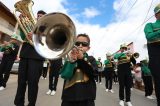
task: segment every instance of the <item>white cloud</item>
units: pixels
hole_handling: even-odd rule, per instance
[[[67,13],[68,10],[63,7],[63,3],[64,4],[68,2],[65,0],[32,0],[34,1],[34,5],[32,7],[33,12],[35,15],[38,10],[43,10],[47,12],[47,13],[54,12],[60,12]],[[14,9],[14,5],[17,1],[21,1],[19,0],[2,0],[2,4],[3,3],[8,7],[11,9],[12,12]]]
[[[114,3],[113,8],[115,9],[116,13],[114,19],[115,21],[103,27],[97,24],[97,25],[85,23],[80,23],[76,18],[76,16],[72,16],[68,14],[68,9],[64,8],[63,3],[68,3],[67,0],[45,0],[45,4],[43,0],[34,0],[35,3],[33,7],[34,12],[34,14],[37,10],[42,9],[48,12],[60,11],[69,15],[75,24],[76,25],[77,33],[86,33],[90,36],[91,40],[91,49],[89,53],[94,55],[96,57],[102,57],[102,59],[105,59],[105,55],[108,51],[113,52],[117,51],[119,49],[119,45],[125,42],[129,43],[130,42],[134,42],[135,47],[135,51],[140,53],[140,59],[144,59],[147,55],[147,51],[148,50],[144,49],[144,45],[146,42],[145,36],[143,31],[144,25],[140,26],[144,21],[144,19],[150,6],[150,4],[152,0],[137,0],[137,2],[134,7],[130,10],[128,14],[126,14],[128,10],[135,1],[136,0],[130,0],[125,2],[125,4],[121,10],[119,10],[124,0],[115,0]],[[100,14],[100,12],[94,8],[90,8],[86,8],[84,12],[86,16],[86,17],[91,18],[96,16]],[[13,0],[2,0],[7,6],[13,9],[12,3],[13,4],[16,2]],[[147,17],[147,19],[151,16],[153,15],[153,9],[157,3],[160,3],[158,1],[154,1],[151,9]],[[156,18],[152,18],[148,21],[153,22],[154,22]]]
[[[100,14],[100,12],[95,8],[93,7],[89,7],[91,8],[85,8],[84,12],[82,13],[85,17],[90,18],[92,18]]]

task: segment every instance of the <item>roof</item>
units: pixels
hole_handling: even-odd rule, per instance
[[[16,21],[16,20],[13,14],[8,7],[6,7],[0,0],[0,9],[2,12],[6,12],[4,13],[8,15],[8,16]]]

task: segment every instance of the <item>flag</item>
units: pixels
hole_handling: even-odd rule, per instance
[[[132,42],[128,44],[127,47],[128,51],[131,51],[129,52],[133,54],[134,52],[134,47],[133,42]]]

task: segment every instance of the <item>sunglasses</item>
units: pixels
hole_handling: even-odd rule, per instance
[[[122,47],[119,49],[123,49],[127,50],[127,48],[126,47]]]
[[[83,45],[81,46],[85,47],[89,46],[89,43],[87,42],[79,42],[79,41],[74,44],[77,46]]]

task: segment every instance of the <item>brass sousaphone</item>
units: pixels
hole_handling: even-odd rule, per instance
[[[33,14],[32,9],[32,7],[34,3],[32,0],[23,0],[16,2],[14,6],[15,8],[14,15],[20,27],[24,34],[26,39],[24,40],[26,41],[33,45],[33,44],[32,40],[28,37],[28,33],[31,32],[32,32],[33,29],[35,24],[36,24],[36,19]]]

